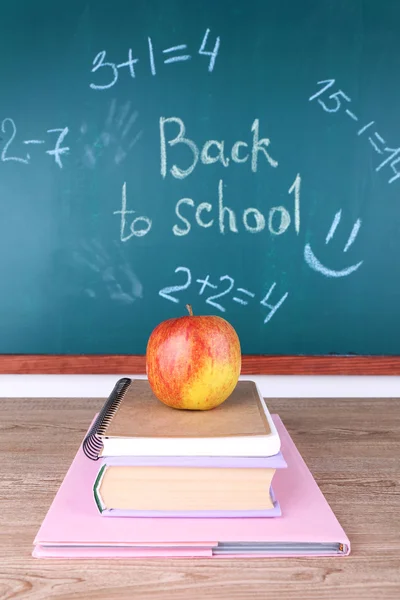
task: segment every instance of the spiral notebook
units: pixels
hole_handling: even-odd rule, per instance
[[[83,447],[86,455],[95,461],[100,456],[228,456],[232,457],[247,456],[258,456],[263,457],[275,455],[280,451],[280,439],[268,409],[254,381],[239,381],[234,391],[220,406],[208,411],[177,410],[167,406],[158,400],[153,393],[147,380],[120,378],[103,407],[84,441]]]
[[[86,457],[81,446],[34,540],[35,547],[33,553],[35,557],[105,558],[128,557],[174,557],[191,556],[195,557],[298,556],[344,556],[350,553],[350,543],[347,537],[278,416],[274,415],[274,421],[282,441],[282,452],[287,463],[287,469],[279,469],[274,478],[274,491],[281,505],[282,516],[277,518],[160,518],[156,519],[129,517],[104,518],[98,511],[93,497],[92,488],[98,473],[98,463]]]

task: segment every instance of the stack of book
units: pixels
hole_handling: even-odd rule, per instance
[[[84,444],[90,458],[97,458],[96,448],[91,452],[95,439],[101,442],[101,466],[94,487],[94,496],[100,512],[108,516],[230,517],[279,516],[281,512],[271,484],[276,469],[286,467],[280,448],[280,439],[269,412],[254,383],[250,381],[239,382],[228,401],[211,411],[193,411],[172,409],[158,401],[146,380],[124,381],[119,390],[115,390]]]
[[[278,417],[272,417],[255,384],[250,381],[239,381],[232,395],[220,406],[210,411],[181,411],[165,406],[152,393],[148,380],[120,379],[100,412],[95,418],[55,498],[35,539],[34,557],[57,556],[70,557],[149,556],[299,555],[312,554],[319,555],[348,554],[350,547],[348,540]]]

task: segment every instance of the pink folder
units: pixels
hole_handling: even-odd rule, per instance
[[[289,467],[277,471],[274,477],[274,489],[281,506],[282,516],[277,518],[156,518],[118,517],[110,519],[102,517],[97,510],[92,492],[92,486],[98,472],[98,464],[85,456],[81,446],[35,538],[33,556],[38,557],[104,558],[131,557],[182,557],[313,556],[345,555],[350,553],[350,542],[322,494],[279,417],[274,415],[274,421],[281,439],[281,451]]]

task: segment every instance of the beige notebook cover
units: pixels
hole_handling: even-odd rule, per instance
[[[132,380],[121,400],[118,408],[102,434],[108,437],[144,437],[159,438],[166,437],[195,438],[238,436],[247,436],[266,435],[270,433],[270,426],[265,414],[255,383],[251,381],[239,381],[235,389],[228,399],[216,408],[208,411],[202,411],[180,410],[169,407],[160,402],[153,393],[147,380]]]
[[[259,392],[255,383],[251,381],[239,381],[231,396],[219,406],[208,411],[178,410],[165,405],[155,397],[147,380],[123,378],[118,381],[91,428],[84,441],[83,448],[86,455],[95,461],[100,456],[199,456],[264,457],[276,455],[280,450],[280,438],[267,407]]]

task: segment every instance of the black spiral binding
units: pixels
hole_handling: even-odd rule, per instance
[[[107,428],[118,408],[131,382],[131,378],[121,378],[116,384],[110,395],[87,434],[83,442],[83,449],[86,456],[92,460],[98,460],[100,451],[103,448],[102,435],[105,435]]]

